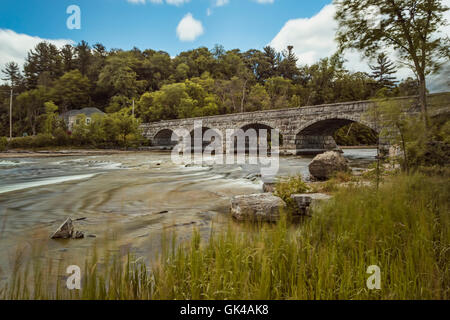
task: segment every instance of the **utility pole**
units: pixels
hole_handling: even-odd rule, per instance
[[[135,101],[133,98],[132,109],[132,115],[134,119],[134,115],[135,111],[134,113],[135,107]]]
[[[10,97],[10,120],[9,118],[10,122],[10,139],[12,139],[12,113],[13,97],[13,89],[11,86]]]

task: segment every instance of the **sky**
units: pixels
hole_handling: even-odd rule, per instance
[[[216,44],[221,44],[227,49],[260,49],[269,44],[281,51],[292,44],[301,64],[312,64],[322,58],[332,55],[336,50],[334,38],[336,24],[333,18],[334,8],[330,0],[2,0],[0,4],[0,66],[10,61],[15,61],[22,65],[28,51],[41,41],[46,40],[61,46],[67,43],[75,44],[82,40],[92,44],[100,42],[109,49],[118,48],[127,50],[136,47],[143,50],[148,48],[166,51],[173,57],[183,51],[204,46],[211,48]],[[362,60],[359,52],[348,52],[345,57],[348,61],[345,66],[352,71],[369,71],[366,60]],[[66,22],[74,11],[66,12],[71,4],[80,7],[80,29],[69,29]],[[413,75],[405,69],[399,69],[398,79]],[[447,81],[443,81],[448,91],[448,74],[446,74]],[[448,25],[443,32],[450,34]],[[450,6],[450,0],[443,1]]]

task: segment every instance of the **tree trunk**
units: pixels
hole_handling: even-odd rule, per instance
[[[425,126],[426,130],[428,127],[429,121],[428,116],[427,101],[426,82],[425,75],[420,73],[419,78],[419,102],[421,109],[422,116]]]
[[[241,102],[241,113],[245,112],[244,111],[244,106],[246,95],[246,89],[247,81],[249,80],[245,80],[243,87],[242,97]]]

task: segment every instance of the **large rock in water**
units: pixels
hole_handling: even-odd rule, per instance
[[[51,239],[71,239],[74,231],[73,222],[71,218],[68,218],[55,232],[51,237]]]
[[[337,172],[346,172],[350,171],[349,165],[347,160],[339,153],[335,151],[330,151],[323,153],[316,156],[309,165],[309,169],[312,180],[326,180],[330,178],[334,174]]]
[[[285,202],[280,198],[270,193],[264,193],[258,194],[237,196],[233,197],[231,203],[231,211],[234,218],[239,221],[255,221],[274,222],[280,219],[280,209],[286,206]]]

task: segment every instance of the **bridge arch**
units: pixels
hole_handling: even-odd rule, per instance
[[[260,139],[261,130],[267,130],[267,145],[268,151],[270,151],[271,145],[271,139],[272,130],[277,129],[272,123],[264,121],[258,121],[255,122],[240,123],[237,127],[244,132],[245,136],[243,137],[245,145],[245,152],[248,153],[251,151],[255,151],[255,152],[259,151],[259,147],[261,142]],[[231,136],[232,141],[231,142],[234,146],[235,153],[238,149],[238,140],[243,139],[236,134]],[[256,150],[250,149],[256,147],[249,144],[253,138],[249,138],[251,133],[249,130],[255,130],[252,132],[256,133],[256,141],[255,141],[257,145]],[[280,137],[279,146],[281,146],[283,142],[282,134],[279,133]]]
[[[210,145],[214,142],[218,143],[223,144],[223,138],[224,140],[223,134],[220,130],[211,128],[206,126],[201,127],[203,128],[194,128],[190,133],[191,139],[191,146],[195,152],[203,152],[206,147]],[[196,130],[200,130],[201,129],[201,134],[200,136],[198,132],[196,137]],[[212,134],[212,137],[208,136],[208,132]],[[221,141],[215,141],[218,137]],[[196,146],[201,146],[201,149],[197,147],[197,149]]]
[[[333,136],[337,130],[353,123],[358,123],[371,130],[378,138],[379,132],[374,124],[359,117],[343,116],[336,117],[330,116],[323,116],[306,123],[300,127],[296,134],[295,138],[296,154],[315,154],[330,150],[338,150],[338,146]]]
[[[152,140],[154,146],[165,146],[172,147],[176,145],[178,141],[173,141],[172,138],[174,133],[175,132],[171,129],[166,128],[166,129],[159,130],[155,135]]]

